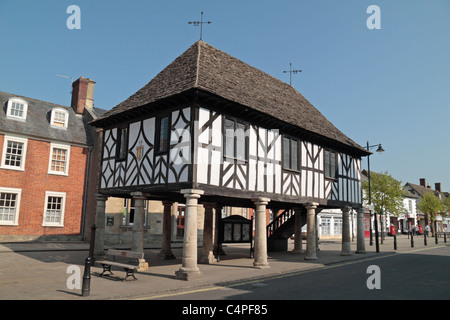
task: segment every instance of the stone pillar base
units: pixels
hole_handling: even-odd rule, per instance
[[[176,278],[181,280],[190,281],[198,279],[202,277],[202,272],[197,268],[190,269],[181,267],[178,271],[175,272]]]
[[[310,255],[305,256],[304,260],[316,260],[318,259],[316,255],[314,254],[315,255],[310,254]]]
[[[254,262],[253,265],[254,268],[257,269],[267,269],[271,268],[269,264],[268,263],[264,263]]]
[[[144,271],[148,270],[148,263],[144,260],[146,259],[139,259],[139,269],[136,271]]]
[[[171,260],[176,259],[175,255],[170,251],[171,252],[162,252],[158,253],[158,255],[157,256],[162,259],[167,260]]]
[[[216,262],[217,262],[217,260],[214,255],[212,251],[207,255],[202,256],[199,260],[199,263],[206,264],[210,264]]]

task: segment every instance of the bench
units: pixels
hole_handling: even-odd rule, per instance
[[[144,258],[144,252],[137,252],[122,250],[112,249],[108,249],[107,254],[107,260],[97,260],[94,262],[101,264],[103,267],[103,271],[100,276],[101,278],[105,272],[109,272],[109,274],[113,274],[110,267],[115,266],[123,268],[126,272],[126,277],[122,280],[124,281],[131,276],[136,280],[138,279],[134,276],[134,272],[140,268],[139,264],[140,260]],[[122,257],[121,261],[116,261],[117,257]],[[129,259],[126,261],[124,260]]]

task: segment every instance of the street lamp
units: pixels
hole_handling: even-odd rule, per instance
[[[372,245],[372,224],[371,226],[372,211],[371,204],[372,206],[371,197],[371,183],[370,162],[370,155],[368,155],[368,176],[369,196],[369,200],[370,220],[370,245]],[[376,252],[379,253],[378,227],[377,216],[377,215],[375,211],[374,212],[375,233],[376,247]],[[381,145],[382,144],[374,145],[369,146],[369,142],[367,142],[367,146],[366,148],[369,152],[370,148],[372,148],[378,146],[376,152],[380,153],[384,152],[384,150]]]

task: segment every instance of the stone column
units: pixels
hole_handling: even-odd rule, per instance
[[[162,201],[164,207],[163,218],[162,242],[161,247],[160,253],[157,255],[160,257],[167,260],[170,259],[176,259],[171,249],[171,238],[172,234],[171,225],[172,225],[171,220],[172,207],[173,203],[172,201]]]
[[[256,206],[255,215],[255,227],[254,250],[254,262],[253,264],[255,268],[261,269],[270,267],[267,260],[267,244],[266,221],[266,206],[271,199],[265,198],[256,198],[252,200]]]
[[[213,251],[216,258],[220,255],[225,255],[225,253],[222,248],[220,242],[219,244],[220,226],[220,221],[222,213],[222,206],[216,206],[214,211],[214,247]]]
[[[145,202],[146,198],[142,192],[134,192],[130,194],[134,200],[134,207],[135,209],[134,214],[133,231],[131,251],[143,252],[143,248],[144,238],[143,234],[144,232],[144,224],[145,218],[144,214],[145,208]]]
[[[131,251],[144,252],[144,233],[145,211],[145,202],[148,198],[141,192],[132,192],[131,195],[133,197],[135,205],[135,209],[133,227],[133,233]],[[145,261],[145,259],[140,259],[139,263],[140,269],[139,267],[138,271],[148,270],[148,265]]]
[[[171,238],[175,239],[177,236],[177,225],[178,207],[178,203],[176,202],[174,202],[172,206],[171,213]]]
[[[365,246],[365,231],[364,212],[364,208],[359,208],[357,211],[357,248],[356,253],[362,253],[360,254],[366,253]]]
[[[300,208],[295,208],[295,221],[294,242],[294,248],[291,253],[296,254],[300,254],[302,251],[302,234],[301,230],[303,225],[302,213],[302,209]]]
[[[318,203],[308,203],[306,207],[307,209],[307,243],[305,260],[315,260],[317,259],[316,248],[316,239],[315,216],[315,212],[318,205]]]
[[[94,259],[104,258],[105,256],[104,244],[105,240],[105,226],[106,222],[105,213],[105,209],[107,198],[107,196],[100,194],[96,194],[97,206],[96,211],[95,222],[96,228],[95,232],[94,253]]]
[[[177,278],[184,280],[193,280],[201,277],[201,273],[197,266],[197,208],[198,200],[205,191],[192,189],[184,189],[180,191],[186,199],[185,225],[184,232],[184,242],[182,264],[179,270],[175,272]]]
[[[342,222],[342,244],[341,255],[345,256],[352,255],[351,250],[351,245],[350,240],[351,242],[350,221],[350,210],[352,210],[352,208],[348,206],[346,206],[340,210],[342,210],[343,217]]]
[[[205,210],[204,213],[204,219],[203,238],[203,242],[201,255],[199,261],[201,263],[209,264],[215,262],[216,262],[213,252],[214,241],[213,236],[213,231],[214,209],[217,203],[204,203],[203,205]]]

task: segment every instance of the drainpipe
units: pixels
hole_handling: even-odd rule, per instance
[[[90,160],[93,147],[92,146],[88,146],[88,154],[86,167],[84,192],[83,199],[83,203],[82,214],[81,235],[84,240],[85,231],[86,215],[87,202],[88,186],[88,182],[90,166]]]

